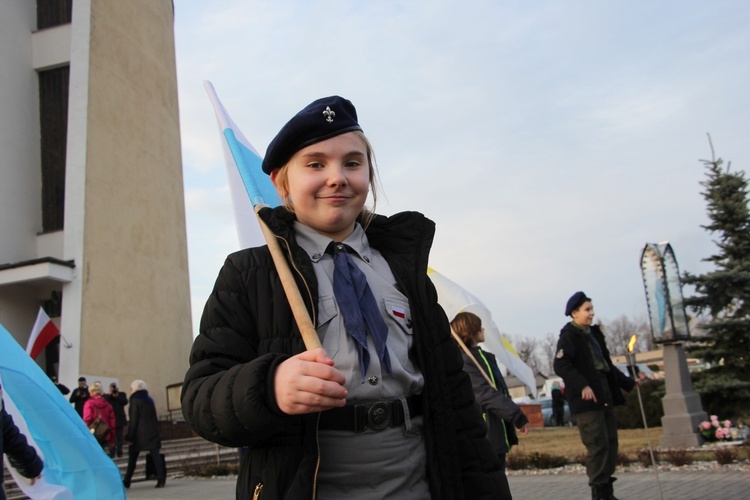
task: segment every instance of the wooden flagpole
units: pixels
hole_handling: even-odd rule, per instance
[[[451,333],[455,339],[464,351],[467,354],[477,367],[482,375],[493,389],[497,390],[496,386],[488,376],[485,371],[468,348],[460,338],[451,327]]]
[[[260,203],[254,207],[258,220],[284,290],[305,346],[309,350],[322,347],[318,336],[293,275],[276,236],[270,229],[259,214],[260,209],[268,206]]]

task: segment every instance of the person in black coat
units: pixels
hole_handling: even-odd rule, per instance
[[[2,402],[2,388],[0,388],[0,425],[2,428],[2,433],[0,436],[0,470],[3,470],[2,464],[3,456],[7,455],[12,466],[23,476],[30,479],[32,484],[40,477],[43,467],[43,463],[33,446],[29,445],[26,438],[19,430],[15,424],[12,417],[7,413]],[[5,500],[6,496],[3,488],[4,474],[0,476],[0,500]]]
[[[62,395],[66,395],[70,393],[70,391],[68,387],[63,384],[59,383],[57,377],[52,375],[51,379]]]
[[[477,315],[469,312],[460,312],[451,322],[451,328],[468,351],[462,349],[464,363],[463,370],[470,375],[475,396],[475,403],[481,410],[488,426],[486,436],[501,461],[501,470],[505,471],[506,455],[513,445],[519,444],[516,429],[524,436],[528,431],[528,419],[519,406],[511,399],[505,382],[493,354],[480,348],[478,344],[485,341],[484,331],[481,320]],[[509,486],[506,479],[503,489],[498,494],[499,498],[512,498]]]
[[[128,403],[128,399],[126,394],[118,389],[117,384],[113,382],[110,385],[110,389],[109,393],[104,395],[104,397],[114,410],[116,426],[115,433],[115,446],[110,449],[110,457],[114,458],[116,451],[117,457],[122,457],[123,453],[123,429],[127,423],[127,419],[124,408]]]
[[[561,389],[557,383],[555,383],[551,391],[552,405],[552,413],[553,421],[556,426],[564,426],[564,411],[565,401],[563,393]]]
[[[597,325],[593,325],[594,311],[591,299],[579,290],[567,301],[565,313],[573,319],[561,329],[554,362],[555,373],[563,379],[571,412],[575,416],[581,439],[587,450],[586,467],[593,500],[616,500],[613,493],[614,474],[617,462],[618,442],[616,419],[614,413],[614,406],[626,403],[620,388],[629,391],[635,386],[635,381],[614,367],[601,330]]]
[[[87,382],[85,377],[79,377],[78,382],[78,387],[74,389],[69,399],[70,402],[74,404],[76,412],[83,418],[83,411],[85,403],[90,397],[90,394],[88,389]]]
[[[263,163],[285,206],[260,209],[258,214],[280,242],[323,348],[306,349],[267,245],[230,254],[220,272],[201,318],[200,333],[193,345],[181,395],[183,416],[200,436],[225,446],[244,447],[237,484],[236,498],[313,498],[346,488],[350,495],[331,493],[329,497],[382,498],[418,489],[421,493],[412,498],[453,499],[497,499],[501,478],[499,460],[484,437],[487,430],[474,401],[470,378],[462,369],[462,357],[450,334],[449,323],[426,271],[436,224],[417,212],[405,212],[384,218],[364,206],[376,183],[372,150],[357,121],[353,104],[337,95],[314,101],[289,121],[268,147]],[[366,333],[351,315],[355,304],[334,290],[340,273],[341,258],[367,277],[355,280],[362,288]]]
[[[166,469],[160,453],[161,442],[158,418],[154,402],[148,394],[146,383],[141,380],[134,380],[131,384],[131,394],[129,406],[129,423],[125,441],[129,443],[129,452],[127,469],[123,482],[126,488],[129,488],[136,465],[137,459],[140,451],[149,451],[156,471],[157,481],[156,488],[165,487],[166,477]]]

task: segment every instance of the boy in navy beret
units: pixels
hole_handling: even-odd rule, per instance
[[[618,448],[617,429],[614,406],[626,403],[621,388],[630,392],[636,383],[613,365],[604,337],[599,326],[593,324],[594,312],[592,301],[583,291],[577,291],[566,302],[565,314],[573,319],[561,329],[554,364],[554,371],[565,383],[565,393],[572,413],[575,417],[582,441],[587,448],[586,467],[593,500],[615,500],[613,492],[614,474],[617,462]]]

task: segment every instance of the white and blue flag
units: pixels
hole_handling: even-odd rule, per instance
[[[261,205],[275,207],[280,204],[278,194],[269,176],[262,171],[262,159],[256,150],[231,119],[216,95],[213,85],[205,80],[204,86],[212,102],[220,130],[225,139],[222,143],[237,229],[241,248],[257,247],[266,243],[260,228],[253,207]]]
[[[12,412],[16,424],[36,448],[44,462],[41,480],[32,485],[15,474],[18,484],[29,497],[37,499],[126,499],[125,492],[119,469],[107,455],[65,397],[41,369],[29,356],[6,329],[0,324],[0,379],[2,383],[4,400],[8,402],[6,411]]]

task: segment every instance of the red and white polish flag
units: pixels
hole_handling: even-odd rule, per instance
[[[41,306],[26,347],[26,351],[32,359],[36,359],[42,351],[56,336],[60,335],[60,331],[48,316]]]

